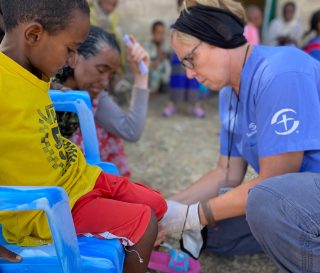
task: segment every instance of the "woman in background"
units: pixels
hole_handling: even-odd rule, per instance
[[[89,35],[85,41],[78,49],[75,64],[71,67],[65,67],[63,73],[56,75],[56,81],[61,84],[65,88],[76,90],[86,90],[89,92],[92,102],[96,125],[100,153],[102,161],[113,162],[118,168],[121,175],[130,177],[131,173],[129,169],[123,145],[121,139],[132,142],[137,141],[141,136],[144,126],[147,113],[149,93],[148,86],[148,75],[141,75],[138,68],[138,62],[142,60],[149,66],[149,57],[145,50],[135,41],[133,48],[128,48],[129,56],[129,60],[134,76],[134,80],[130,107],[127,113],[122,110],[111,98],[105,90],[108,86],[111,78],[118,69],[120,64],[120,49],[113,34],[106,32],[100,28],[92,25]],[[68,137],[83,149],[82,136],[78,124],[77,117],[68,113],[58,114],[59,120],[59,124],[62,134]]]

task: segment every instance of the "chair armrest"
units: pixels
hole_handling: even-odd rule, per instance
[[[76,112],[76,108],[73,106],[73,102],[74,102],[79,99],[85,102],[86,106],[92,111],[92,106],[91,102],[90,97],[87,91],[73,90],[61,91],[63,90],[49,90],[49,93],[50,97],[54,104],[59,104],[59,109],[58,111],[72,112]]]
[[[0,186],[0,210],[5,211],[44,210],[48,219],[48,220],[58,259],[64,272],[80,272],[80,253],[71,213],[67,194],[61,187],[33,187],[29,186],[19,187],[12,187]]]
[[[88,164],[97,166],[101,168],[103,172],[110,174],[119,175],[120,175],[118,170],[115,164],[108,162],[104,162],[100,161],[96,162],[92,162],[88,161]]]

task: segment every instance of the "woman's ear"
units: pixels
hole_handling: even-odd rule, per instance
[[[38,44],[42,38],[45,33],[45,31],[42,25],[36,22],[32,22],[28,24],[27,24],[24,30],[24,34],[25,40],[28,45],[32,47],[38,45]]]
[[[66,64],[68,66],[73,69],[75,69],[76,66],[79,60],[80,56],[78,53],[73,53],[75,54],[70,54],[67,59]]]

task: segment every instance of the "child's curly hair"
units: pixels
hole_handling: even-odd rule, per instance
[[[5,32],[8,32],[16,27],[20,23],[24,23],[34,21],[39,22],[49,34],[53,34],[66,28],[70,22],[70,14],[76,10],[79,10],[86,14],[90,14],[89,6],[86,0],[8,0],[0,0],[0,11],[3,15]]]

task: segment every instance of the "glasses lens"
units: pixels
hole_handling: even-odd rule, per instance
[[[195,68],[194,67],[193,63],[189,60],[188,59],[184,59],[183,61],[182,59],[182,65],[186,68],[191,69]]]

